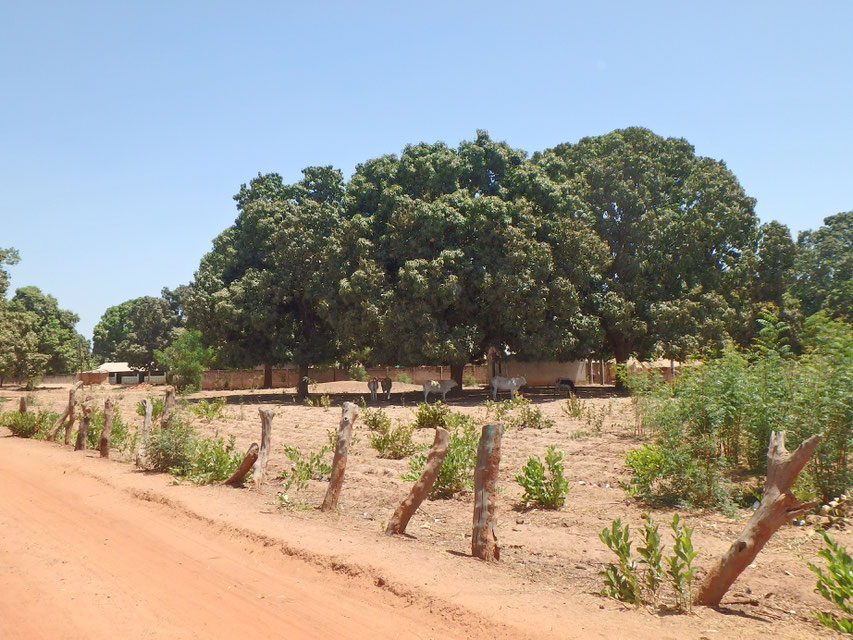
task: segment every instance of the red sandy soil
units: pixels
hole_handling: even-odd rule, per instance
[[[114,450],[110,461],[63,445],[14,438],[0,427],[0,638],[230,638],[249,635],[273,638],[696,638],[802,638],[834,635],[815,623],[811,611],[829,606],[817,594],[805,560],[815,561],[819,540],[810,527],[787,527],[780,531],[739,579],[718,610],[699,608],[689,615],[656,613],[600,597],[600,571],[612,558],[597,533],[617,517],[637,528],[645,508],[627,497],[619,482],[627,480],[622,455],[640,443],[630,399],[613,397],[606,388],[581,389],[587,418],[573,419],[560,410],[566,402],[538,389],[527,394],[556,423],[551,429],[508,431],[503,440],[497,530],[502,562],[490,565],[470,558],[471,494],[448,500],[427,501],[409,524],[408,536],[389,538],[382,533],[387,519],[408,491],[407,461],[379,460],[358,420],[337,514],[326,514],[310,508],[321,503],[327,483],[317,481],[291,499],[307,508],[281,507],[279,475],[290,468],[281,444],[317,451],[337,427],[342,400],[357,400],[366,384],[332,383],[314,387],[314,394],[330,394],[331,409],[297,404],[291,392],[211,392],[187,398],[229,396],[224,417],[209,424],[196,418],[199,430],[235,438],[240,451],[260,437],[259,405],[275,411],[267,485],[261,491],[175,483],[168,475],[141,472]],[[552,442],[566,452],[566,473],[574,485],[565,506],[558,511],[524,510],[519,505],[522,490],[512,478],[530,454],[541,456]],[[746,509],[735,519],[708,513],[679,513],[693,527],[698,566],[705,567],[726,550],[750,514]],[[162,390],[95,386],[84,391],[98,402],[113,396],[125,421],[140,427],[135,403]],[[412,407],[424,398],[415,386],[395,384],[391,402],[378,402],[394,420],[413,420]],[[447,399],[452,408],[485,419],[483,390],[466,389],[463,398]],[[31,406],[59,411],[67,399],[67,386],[30,393]],[[21,391],[2,389],[0,411],[16,410]],[[671,511],[652,512],[668,545]],[[832,531],[844,545],[853,542],[846,531]],[[421,432],[418,441],[431,443],[432,433]]]

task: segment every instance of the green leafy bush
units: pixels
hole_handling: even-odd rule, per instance
[[[438,476],[429,494],[432,498],[443,498],[450,497],[473,485],[473,473],[476,462],[476,454],[479,441],[479,433],[476,422],[469,416],[449,411],[444,417],[444,427],[450,431],[448,450]],[[426,463],[427,453],[420,453],[409,458],[410,472],[402,477],[410,481],[416,481],[420,476]]]
[[[209,423],[215,419],[219,419],[223,417],[223,413],[226,402],[226,398],[223,396],[218,398],[210,400],[202,399],[195,403],[188,405],[189,411]]]
[[[226,480],[236,469],[242,460],[242,455],[235,451],[235,437],[230,435],[227,445],[222,437],[201,437],[190,424],[178,419],[168,429],[157,428],[153,429],[146,444],[144,467],[156,471],[167,472],[199,484]]]
[[[818,530],[826,545],[818,551],[818,555],[826,560],[827,564],[825,570],[811,563],[807,566],[817,575],[816,592],[834,604],[847,615],[840,617],[833,613],[815,612],[821,624],[831,629],[844,633],[853,633],[853,607],[850,602],[853,597],[853,560],[847,552],[846,548],[839,545],[826,531]]]
[[[531,428],[538,429],[554,427],[554,421],[543,414],[539,408],[531,406],[531,401],[525,397],[521,393],[517,393],[513,398],[497,401],[486,400],[484,404],[486,411],[486,417],[494,415],[496,421],[501,422],[506,430]]]
[[[564,504],[569,491],[568,481],[563,474],[563,465],[564,451],[556,451],[556,445],[551,445],[546,452],[544,465],[540,458],[531,456],[521,470],[515,477],[517,482],[525,489],[522,499],[525,506],[536,504],[548,509],[556,509]]]
[[[161,417],[165,406],[165,397],[158,397],[148,396],[148,398],[152,403],[152,420],[155,421]],[[144,417],[145,413],[143,403],[140,401],[137,405],[137,415]]]
[[[324,446],[317,452],[309,452],[306,456],[296,447],[289,445],[284,445],[284,453],[291,462],[291,469],[282,473],[283,484],[285,494],[294,485],[299,489],[305,488],[309,479],[320,480],[327,478],[331,473],[331,464],[322,458],[331,450],[331,446]]]
[[[465,386],[473,387],[477,386],[477,379],[473,374],[469,372],[470,373],[466,374],[463,381]]]
[[[113,413],[113,420],[110,438],[110,443],[111,447],[123,451],[127,448],[130,438],[129,427],[123,420],[119,409],[115,407]],[[99,445],[99,440],[105,419],[105,411],[94,406],[90,423],[87,433],[87,447],[96,449]]]
[[[373,448],[377,450],[380,458],[391,459],[401,459],[415,452],[417,446],[412,439],[415,425],[398,423],[396,427],[392,426],[391,420],[382,409],[372,410],[368,409],[363,412],[363,420],[369,431],[368,437]]]
[[[60,417],[54,412],[46,410],[41,410],[37,412],[29,411],[22,413],[16,411],[6,412],[0,415],[0,425],[7,427],[15,437],[44,439],[55,421]]]
[[[413,379],[405,372],[400,372],[395,375],[395,380],[400,383],[411,384]]]
[[[446,426],[447,417],[450,413],[449,407],[440,401],[437,401],[433,404],[423,403],[419,403],[415,411],[415,427],[419,429],[430,428],[434,428],[440,426]]]

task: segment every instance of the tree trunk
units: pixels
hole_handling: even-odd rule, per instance
[[[256,461],[254,464],[254,470],[252,478],[252,483],[255,488],[260,488],[264,481],[269,452],[271,437],[271,428],[273,417],[273,410],[260,408],[259,412],[262,422],[262,429],[260,450]]]
[[[92,408],[92,401],[85,401],[82,406],[82,417],[80,426],[78,430],[75,447],[75,451],[87,449],[87,435],[91,420]]]
[[[487,561],[499,560],[500,553],[495,532],[496,485],[497,481],[501,449],[502,426],[498,424],[484,425],[478,448],[474,477],[475,487],[474,494],[475,498],[472,540],[472,556]]]
[[[164,405],[161,417],[161,427],[165,429],[171,427],[171,421],[175,403],[175,389],[172,385],[165,388],[165,396]]]
[[[148,398],[144,398],[142,402],[144,410],[144,420],[142,430],[140,435],[137,439],[136,450],[134,455],[135,465],[142,467],[142,461],[145,455],[145,449],[149,436],[152,423],[153,406],[152,401]]]
[[[245,475],[248,473],[257,460],[259,455],[259,448],[257,443],[252,443],[249,448],[243,460],[237,469],[223,484],[236,487],[242,486]]]
[[[69,391],[68,403],[63,413],[60,417],[54,424],[47,436],[47,441],[54,441],[59,430],[66,419],[73,423],[74,419],[75,393],[83,386],[83,381],[77,381]]]
[[[114,407],[113,406],[113,401],[111,398],[107,398],[105,402],[104,415],[104,424],[103,424],[99,440],[100,457],[105,458],[109,458],[110,441],[112,428]]]
[[[410,519],[426,497],[436,480],[448,449],[449,441],[449,432],[444,427],[436,427],[434,443],[428,455],[424,470],[407,497],[396,510],[390,520],[385,532],[388,535],[403,534]]]
[[[463,376],[465,363],[460,364],[450,364],[451,374],[451,379],[457,383],[457,387],[449,391],[448,395],[454,396],[462,394],[463,382]]]
[[[357,409],[355,404],[350,402],[344,402],[342,406],[342,416],[339,427],[330,480],[330,484],[320,509],[322,511],[336,510],[346,466],[353,424],[357,416]]]
[[[308,381],[309,369],[309,364],[299,364],[299,378],[297,386],[297,399],[303,399],[309,397],[309,385]]]
[[[27,401],[25,396],[21,396],[19,400],[19,412],[24,415],[27,411]]]
[[[749,566],[768,540],[780,527],[814,507],[819,502],[800,502],[790,490],[798,475],[813,453],[823,434],[813,436],[804,441],[794,452],[790,453],[785,449],[784,432],[772,432],[768,449],[767,476],[764,492],[760,504],[741,534],[726,553],[705,577],[694,599],[694,604],[714,607],[719,605],[722,598],[743,570]]]
[[[262,389],[272,389],[272,365],[269,363],[264,363],[264,371],[263,384]]]

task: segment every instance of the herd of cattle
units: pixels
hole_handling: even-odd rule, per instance
[[[511,377],[493,376],[490,381],[493,401],[497,400],[498,391],[508,391],[511,399],[518,390],[526,384],[526,379],[522,377]],[[423,383],[424,401],[428,403],[430,394],[441,394],[442,400],[446,402],[446,396],[449,391],[458,385],[454,380],[428,380]],[[382,392],[386,400],[390,400],[392,381],[388,376],[380,379],[373,377],[367,382],[372,401],[377,401],[378,391],[381,385]],[[564,391],[574,394],[575,388],[574,382],[568,378],[557,378],[555,385],[555,390],[558,394]]]

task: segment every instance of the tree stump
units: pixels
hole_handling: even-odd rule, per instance
[[[474,508],[472,542],[472,555],[482,560],[491,561],[499,560],[500,554],[495,529],[496,486],[500,459],[502,428],[500,424],[484,425],[478,449],[474,477],[474,497],[475,501]]]
[[[150,433],[152,423],[153,407],[153,403],[148,397],[142,400],[144,412],[144,420],[142,430],[137,440],[134,455],[135,464],[140,467],[144,466],[142,463],[145,455],[145,449]]]
[[[784,442],[785,432],[771,432],[767,458],[767,477],[764,491],[760,504],[742,532],[726,553],[705,577],[694,599],[694,604],[714,607],[718,606],[725,594],[743,570],[749,566],[772,535],[782,526],[815,506],[819,502],[800,502],[790,490],[798,475],[812,455],[823,435],[816,435],[806,439],[792,454],[786,450]]]
[[[19,412],[24,415],[27,411],[27,401],[25,396],[21,396],[19,400]]]
[[[243,460],[237,469],[223,484],[236,487],[242,486],[244,477],[250,470],[257,460],[259,453],[259,448],[257,443],[252,443],[249,448]]]
[[[91,420],[92,412],[92,404],[91,400],[87,400],[81,407],[82,413],[82,417],[80,426],[78,430],[74,451],[85,450],[87,447],[87,435]]]
[[[265,478],[266,468],[269,452],[271,436],[271,428],[273,417],[273,413],[271,409],[259,409],[259,413],[262,421],[261,443],[259,452],[256,460],[254,464],[254,469],[252,479],[252,483],[255,488],[259,488],[263,483]]]
[[[99,439],[99,443],[100,457],[105,458],[109,458],[110,443],[113,419],[114,405],[112,398],[107,398],[105,402],[104,413],[104,421]]]
[[[355,404],[350,402],[344,402],[342,406],[342,416],[339,427],[330,480],[330,484],[320,509],[324,511],[336,510],[340,491],[347,462],[348,452],[351,440],[352,427],[357,415],[357,409]]]
[[[403,534],[409,521],[429,492],[436,480],[443,462],[448,450],[449,440],[449,432],[444,427],[436,427],[435,439],[427,458],[424,470],[407,497],[395,511],[386,528],[386,535]]]
[[[175,389],[172,385],[165,388],[165,397],[163,410],[161,416],[161,427],[165,429],[171,426],[172,413],[174,409],[175,401]]]
[[[75,394],[83,385],[83,381],[77,381],[69,391],[68,399],[68,403],[63,413],[60,417],[54,424],[47,436],[48,441],[55,441],[56,436],[63,423],[68,419],[72,425],[74,421]],[[70,428],[68,432],[70,435]],[[66,439],[66,444],[68,443]]]

